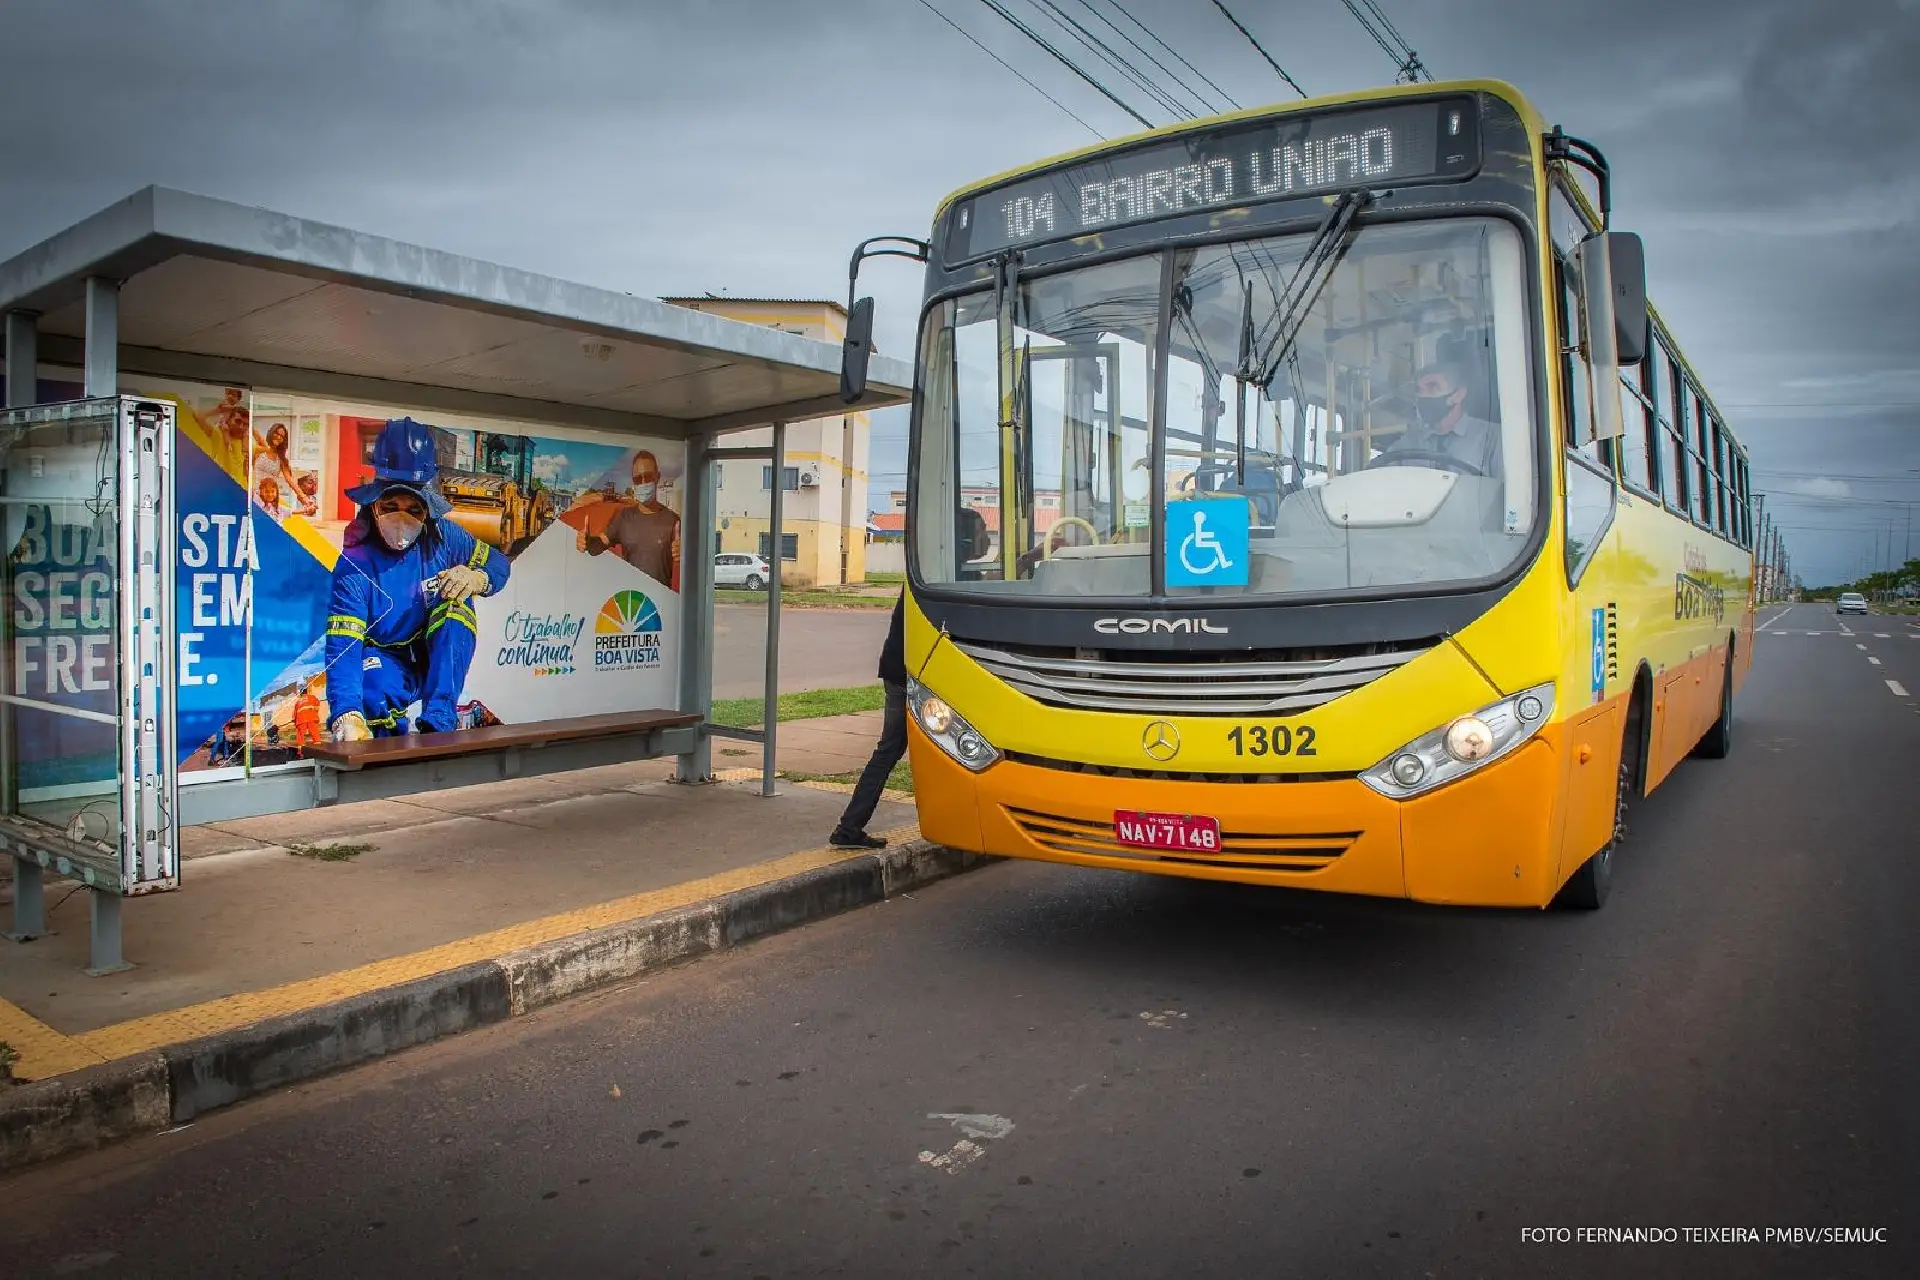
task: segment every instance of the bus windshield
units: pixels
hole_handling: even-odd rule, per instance
[[[1366,226],[1332,247],[1332,267],[1302,270],[1309,234],[1181,248],[1020,280],[1003,325],[992,290],[945,301],[928,310],[922,333],[914,540],[916,575],[926,585],[1030,598],[1322,595],[1400,587],[1431,591],[1496,575],[1522,554],[1535,518],[1536,469],[1522,242],[1510,224],[1487,218]],[[1150,550],[1163,542],[1166,565],[1156,584]]]

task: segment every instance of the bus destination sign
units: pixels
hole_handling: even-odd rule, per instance
[[[1477,104],[1470,98],[1452,98],[1361,110],[1330,112],[1231,126],[1068,166],[982,193],[956,206],[948,242],[949,259],[963,260],[1015,248],[1208,209],[1239,206],[1351,188],[1471,176],[1479,164]]]

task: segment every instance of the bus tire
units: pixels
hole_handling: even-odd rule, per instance
[[[1696,745],[1692,753],[1696,757],[1707,759],[1724,759],[1729,755],[1732,744],[1732,727],[1733,705],[1732,675],[1734,663],[1734,647],[1730,639],[1723,676],[1723,687],[1718,718]]]
[[[1648,702],[1644,680],[1637,683],[1628,710],[1616,778],[1616,814],[1613,830],[1607,843],[1586,860],[1562,887],[1556,898],[1556,904],[1565,908],[1592,911],[1604,906],[1610,894],[1614,854],[1626,835],[1628,815],[1633,801],[1641,792],[1647,736],[1645,709]]]

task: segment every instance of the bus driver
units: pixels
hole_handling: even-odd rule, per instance
[[[1408,453],[1434,455],[1458,461],[1490,478],[1500,475],[1501,441],[1498,425],[1466,413],[1470,382],[1463,365],[1445,360],[1428,366],[1416,376],[1414,405],[1418,421],[1388,447],[1375,465],[1391,464],[1396,454]],[[1410,457],[1402,464],[1442,467],[1442,463]]]

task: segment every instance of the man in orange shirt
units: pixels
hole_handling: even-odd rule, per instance
[[[296,737],[296,747],[302,749],[310,743],[316,745],[322,743],[322,715],[320,702],[310,686],[306,686],[296,699],[292,710]]]

